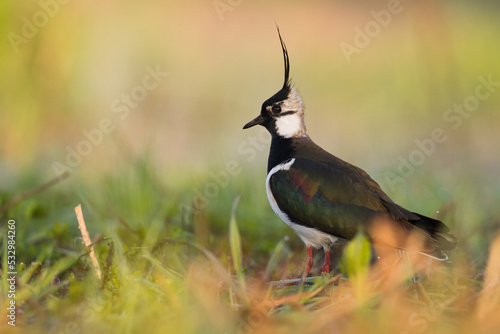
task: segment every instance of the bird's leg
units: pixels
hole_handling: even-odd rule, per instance
[[[328,247],[324,247],[325,255],[325,259],[324,263],[322,267],[322,272],[325,273],[329,273],[330,271],[330,250],[329,245]]]
[[[302,289],[304,285],[306,279],[313,265],[313,251],[311,246],[307,246],[307,258],[304,272],[303,273],[299,284],[297,290],[297,292],[302,292]]]
[[[308,246],[307,249],[307,259],[306,264],[305,273],[304,277],[307,277],[313,265],[313,253],[312,246]]]

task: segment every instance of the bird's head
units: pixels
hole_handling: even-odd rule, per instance
[[[242,129],[246,129],[256,125],[262,125],[270,132],[272,136],[277,136],[285,138],[299,137],[303,137],[307,136],[304,120],[304,105],[297,91],[293,88],[289,78],[289,58],[287,50],[278,29],[278,33],[284,57],[284,62],[285,74],[283,87],[275,94],[262,104],[260,115],[245,125]]]

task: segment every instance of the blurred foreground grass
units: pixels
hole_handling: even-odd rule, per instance
[[[450,254],[454,262],[450,264],[422,263],[405,256],[392,265],[396,254],[386,254],[364,278],[355,280],[329,276],[311,279],[312,284],[297,292],[296,286],[270,285],[266,282],[300,277],[303,264],[303,246],[297,238],[281,239],[291,232],[274,217],[264,198],[252,199],[255,188],[253,180],[243,177],[240,202],[231,219],[231,206],[237,195],[197,212],[179,214],[178,202],[186,195],[164,183],[147,158],[133,162],[120,173],[106,176],[99,184],[87,189],[87,183],[70,178],[39,195],[25,200],[3,213],[2,221],[15,218],[17,267],[16,296],[17,317],[15,331],[7,322],[9,285],[4,274],[1,281],[1,332],[50,333],[134,333],[147,331],[153,333],[317,333],[322,332],[467,333],[471,332],[494,333],[500,329],[500,321],[496,315],[500,306],[500,238],[496,238],[490,250],[482,244],[482,255],[472,256],[468,239],[461,237],[461,246]],[[73,208],[81,202],[85,218],[103,274],[103,279],[97,279],[78,230]],[[7,248],[7,224],[0,227],[2,251]],[[5,250],[2,254],[2,273],[8,272]],[[412,269],[424,273],[418,282],[414,282]]]

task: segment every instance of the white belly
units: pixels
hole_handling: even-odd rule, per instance
[[[292,159],[287,162],[276,166],[268,173],[266,180],[266,190],[269,202],[275,213],[288,225],[292,228],[299,237],[307,246],[311,246],[315,248],[327,248],[339,238],[318,230],[314,228],[306,227],[292,222],[286,213],[280,210],[274,197],[270,189],[270,185],[269,184],[271,176],[275,173],[282,170],[288,171],[295,161],[295,159]]]

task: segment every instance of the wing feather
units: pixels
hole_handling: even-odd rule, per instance
[[[456,238],[447,233],[448,229],[442,222],[409,211],[396,204],[387,196],[376,182],[364,171],[335,157],[334,162],[316,161],[305,158],[297,158],[288,170],[281,170],[272,175],[269,183],[277,204],[281,210],[287,214],[293,222],[304,226],[311,227],[340,238],[351,239],[359,229],[364,229],[375,243],[402,249],[407,249],[407,241],[410,236],[418,239],[419,249],[429,255],[439,259],[447,258],[440,249],[453,249],[456,245]],[[392,232],[392,236],[386,233],[387,229],[380,228],[380,224],[389,228]]]
[[[297,158],[289,170],[281,170],[270,177],[270,186],[279,208],[296,222],[302,225],[315,228],[338,237],[349,239],[353,237],[359,228],[366,228],[373,219],[387,215],[387,205],[382,199],[383,195],[389,202],[390,200],[380,189],[376,183],[365,173],[359,174],[341,165],[318,162],[303,158]]]

